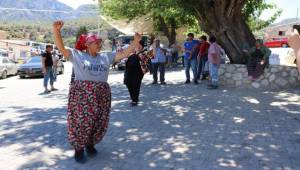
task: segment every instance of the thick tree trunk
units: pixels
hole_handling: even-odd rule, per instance
[[[200,4],[194,7],[195,15],[198,20],[201,29],[210,35],[216,36],[218,43],[223,47],[230,59],[232,63],[245,63],[245,56],[243,52],[243,48],[253,46],[255,42],[255,39],[247,24],[243,19],[242,10],[247,0],[203,0],[197,4]]]
[[[157,18],[159,21],[160,25],[160,29],[167,38],[169,43],[169,47],[170,46],[176,42],[176,25],[175,20],[173,24],[172,23],[170,28],[169,28],[165,21],[163,17],[159,16]]]

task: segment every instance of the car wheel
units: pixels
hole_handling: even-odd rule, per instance
[[[23,75],[19,75],[20,80],[21,79],[25,78],[25,76]]]
[[[2,80],[3,79],[7,78],[7,71],[4,71],[2,74],[1,78],[2,76]]]

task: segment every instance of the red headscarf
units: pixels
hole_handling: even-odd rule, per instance
[[[101,43],[102,39],[97,35],[95,34],[91,34],[85,35],[87,34],[82,34],[78,39],[75,45],[75,49],[82,51],[87,49],[87,44],[95,42]]]

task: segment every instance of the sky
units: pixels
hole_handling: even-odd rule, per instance
[[[300,19],[300,0],[265,0],[269,3],[274,3],[276,4],[278,8],[282,9],[282,13],[281,15],[274,23],[279,22],[284,19],[291,18],[296,18],[297,14],[297,8],[299,8],[299,12],[298,16]],[[267,11],[266,11],[262,14],[261,19],[266,19],[273,15],[274,13],[274,12],[269,10]]]
[[[275,3],[279,8],[283,10],[283,11],[281,15],[275,22],[278,22],[284,19],[291,18],[295,18],[297,15],[297,8],[299,8],[299,19],[300,17],[300,0],[265,0],[269,3]],[[81,5],[86,4],[97,4],[98,0],[57,0],[68,5],[75,9]],[[269,11],[266,11],[262,14],[261,19],[266,19],[270,17],[275,12],[271,10],[267,10]]]
[[[98,2],[98,0],[58,0],[58,1],[68,5],[69,6],[75,9],[79,7],[80,5],[89,4],[97,4]]]

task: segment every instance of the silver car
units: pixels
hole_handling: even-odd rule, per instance
[[[17,75],[18,71],[18,67],[16,63],[12,61],[7,57],[0,57],[0,78],[4,79],[8,77],[6,76],[13,75]]]

